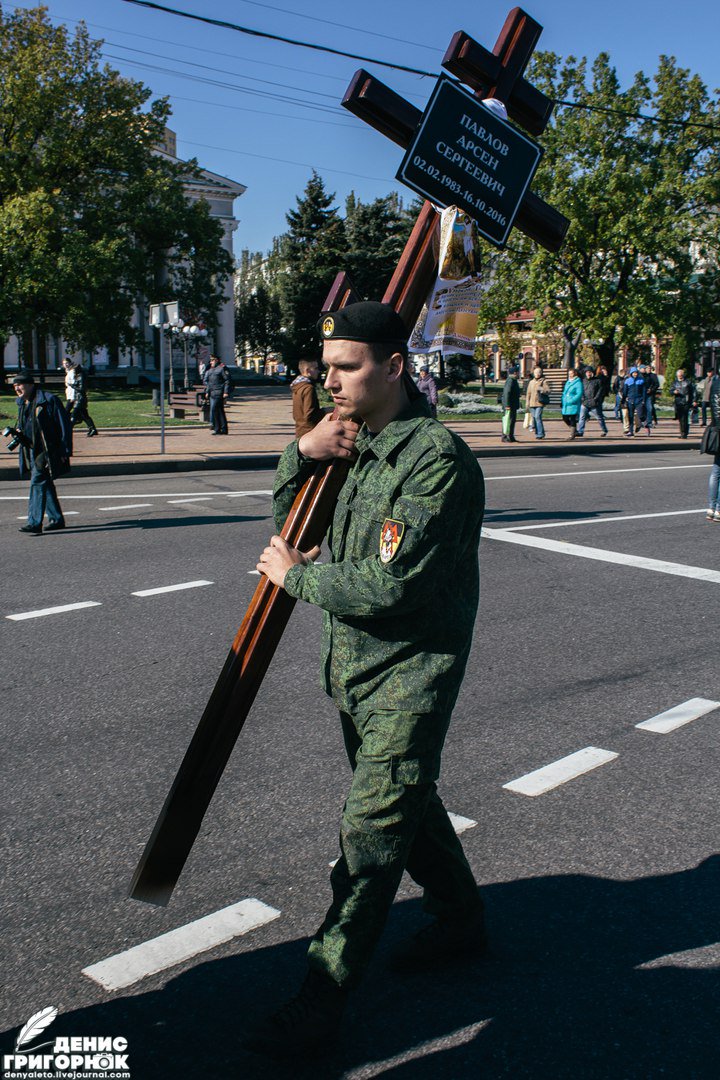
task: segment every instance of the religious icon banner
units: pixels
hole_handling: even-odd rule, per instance
[[[441,212],[439,274],[430,296],[423,308],[409,342],[409,352],[414,353],[440,352],[444,355],[454,354],[473,355],[477,330],[477,318],[483,294],[488,286],[480,279],[481,254],[475,222],[468,215],[453,205]]]

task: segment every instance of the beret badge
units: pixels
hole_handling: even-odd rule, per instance
[[[324,319],[322,326],[322,333],[324,337],[329,337],[333,334],[335,326],[334,319],[330,316]]]

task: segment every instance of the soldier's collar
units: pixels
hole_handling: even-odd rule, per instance
[[[370,449],[375,457],[382,460],[388,457],[397,446],[407,440],[420,423],[429,416],[429,411],[424,397],[410,401],[404,410],[380,431],[376,434],[370,433],[365,425],[361,430],[357,444],[358,453],[362,454],[365,450]]]

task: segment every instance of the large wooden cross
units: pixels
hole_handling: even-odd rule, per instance
[[[135,872],[130,891],[131,898],[162,905],[167,904],[198,833],[206,811],[294,607],[295,600],[264,577],[260,581]],[[553,105],[521,77],[542,28],[519,9],[512,10],[492,55],[463,33],[456,34],[443,63],[479,91],[480,96],[494,96],[505,101],[509,114],[537,134],[545,127]],[[413,327],[437,275],[439,215],[433,206],[425,202],[382,300],[398,310],[408,328]],[[297,497],[280,535],[292,546],[305,551],[321,543],[331,521],[337,497],[349,469],[345,462],[320,463]],[[421,112],[365,72],[357,72],[343,103],[402,145],[410,139]],[[535,196],[527,195],[516,223],[529,236],[553,250],[559,246],[567,228],[566,220]],[[336,310],[358,299],[346,274],[337,275],[322,311]]]
[[[479,98],[494,97],[504,103],[509,115],[533,135],[541,134],[549,121],[555,103],[523,78],[523,74],[542,30],[541,26],[520,8],[514,8],[509,14],[491,54],[461,30],[455,34],[442,62],[443,67],[469,85]],[[422,117],[422,112],[364,69],[360,69],[354,76],[342,101],[343,106],[402,147],[409,145]],[[514,224],[522,232],[549,250],[556,251],[562,246],[569,224],[567,219],[538,196],[528,191],[522,203]]]

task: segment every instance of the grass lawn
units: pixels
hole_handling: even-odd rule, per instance
[[[152,406],[152,390],[127,388],[114,390],[104,389],[91,389],[89,397],[89,411],[98,429],[109,428],[160,427],[160,411]],[[17,415],[14,392],[10,394],[4,393],[0,396],[0,427],[15,423]],[[171,419],[169,415],[169,408],[166,407],[166,425],[171,426],[202,426],[202,421],[190,419],[181,420]],[[57,394],[61,401],[63,400],[62,394]]]

